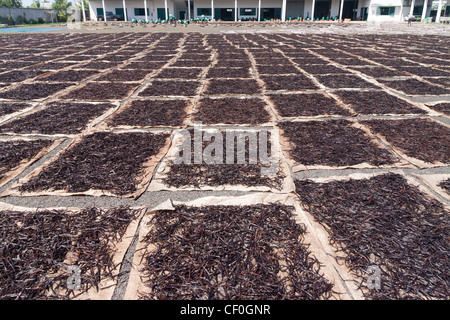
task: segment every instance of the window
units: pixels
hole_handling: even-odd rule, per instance
[[[256,8],[240,8],[240,15],[243,16],[255,16],[256,14]]]
[[[135,16],[145,16],[145,8],[134,8],[134,12]],[[149,15],[149,8],[147,8],[147,15]]]
[[[379,15],[394,15],[395,11],[395,7],[379,7]]]
[[[97,8],[97,17],[103,16],[103,8]]]
[[[207,16],[211,16],[211,8],[197,8],[197,15],[199,16],[203,15]]]
[[[157,15],[158,19],[163,20],[167,19],[166,18],[165,8],[157,8]],[[167,17],[169,17],[170,11],[168,7],[167,10]]]
[[[423,5],[421,6],[415,6],[414,8],[413,15],[417,16],[422,14],[423,10]]]

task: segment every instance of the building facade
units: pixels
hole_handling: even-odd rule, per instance
[[[90,18],[95,21],[104,19],[104,12],[111,12],[115,15],[122,16],[125,21],[138,20],[167,20],[171,13],[180,20],[201,18],[203,16],[209,19],[225,21],[240,21],[253,20],[260,21],[276,19],[287,20],[300,18],[325,20],[346,19],[367,21],[390,22],[401,21],[411,12],[417,17],[422,18],[439,16],[438,6],[442,8],[440,16],[449,15],[445,0],[434,1],[430,0],[188,0],[90,0]]]

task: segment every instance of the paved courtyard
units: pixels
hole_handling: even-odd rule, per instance
[[[110,32],[103,24],[89,26],[91,32],[22,34],[0,34],[0,246],[1,258],[0,299],[439,299],[448,299],[450,176],[450,39],[440,31],[447,27],[413,25],[414,33],[397,32],[389,26],[379,33],[327,26],[307,32],[305,25],[257,27],[259,32],[252,32],[252,27],[197,27],[128,27]]]

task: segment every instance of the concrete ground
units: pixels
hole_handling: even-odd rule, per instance
[[[95,22],[60,24],[50,26],[54,29],[66,27],[70,30],[55,30],[54,33],[76,32],[87,33],[146,32],[188,32],[211,33],[287,33],[326,34],[394,34],[437,35],[444,35],[448,33],[450,29],[450,24],[446,23],[424,23],[416,22],[409,26],[404,22],[393,22],[389,23],[371,22],[354,22],[288,22],[284,23],[280,22],[210,22],[206,24],[194,24],[186,25],[176,24],[172,25],[168,24],[133,24],[129,22]],[[46,26],[33,26],[31,25],[26,27],[30,29],[38,29]]]
[[[343,23],[335,22],[289,22],[285,23],[275,22],[248,22],[228,23],[226,22],[218,23],[182,25],[158,24],[152,24],[144,25],[115,22],[87,22],[79,30],[82,32],[97,32],[101,33],[118,32],[140,32],[144,31],[157,32],[189,32],[212,33],[296,33],[319,34],[329,33],[332,34],[391,34],[442,35],[447,33],[450,29],[450,24],[422,23],[413,23],[409,28],[406,22],[392,23],[366,22],[347,22]],[[72,29],[76,32],[77,29]]]

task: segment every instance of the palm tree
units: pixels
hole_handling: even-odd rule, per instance
[[[73,3],[66,1],[68,0],[55,0],[55,1],[52,5],[52,7],[53,9],[58,11],[57,16],[57,18],[58,22],[66,22],[68,17],[67,10],[72,4]]]

